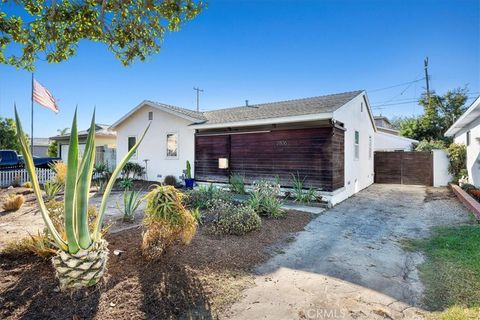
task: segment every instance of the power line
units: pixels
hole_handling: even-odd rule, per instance
[[[411,81],[398,84],[386,87],[371,90],[367,90],[367,92],[375,92],[389,89],[393,88],[407,85],[412,84],[417,82],[422,81],[426,78],[424,77],[422,77],[422,78]]]

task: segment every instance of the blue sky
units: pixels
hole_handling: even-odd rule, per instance
[[[425,85],[423,81],[397,86],[423,77],[423,59],[428,55],[430,62],[431,88],[442,94],[446,90],[468,85],[472,96],[480,94],[480,1],[457,0],[453,1],[274,1],[229,1],[211,0],[207,9],[196,19],[186,24],[180,32],[167,34],[161,53],[129,67],[123,67],[103,45],[86,42],[81,43],[77,55],[66,62],[59,64],[37,63],[36,78],[60,100],[61,112],[57,115],[46,109],[35,105],[35,137],[55,136],[57,129],[70,126],[75,104],[79,109],[79,128],[86,128],[94,106],[97,106],[97,122],[111,124],[144,99],[148,99],[195,109],[195,93],[192,88],[197,85],[205,90],[201,97],[201,110],[242,105],[247,98],[251,103],[266,102],[314,96],[360,89],[366,89],[375,113],[389,116],[418,114],[422,109],[411,101],[419,96]],[[30,121],[30,73],[0,64],[0,117],[13,116],[13,101],[17,102],[25,127]],[[396,86],[385,90],[377,90],[391,86]]]

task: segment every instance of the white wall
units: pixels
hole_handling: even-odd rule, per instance
[[[345,105],[334,112],[333,119],[343,123],[346,129],[345,134],[345,183],[344,188],[335,192],[330,201],[334,204],[344,200],[359,191],[367,187],[373,183],[374,179],[373,152],[375,145],[374,129],[363,95],[359,95]],[[358,161],[354,156],[354,147],[355,131],[359,132],[359,140],[360,150]],[[372,137],[372,149],[369,155],[369,137]],[[363,111],[360,109],[363,102]]]
[[[407,151],[411,150],[412,143],[419,141],[414,140],[403,137],[378,131],[375,134],[375,151],[401,151],[399,150]]]
[[[467,167],[469,178],[470,183],[476,186],[480,186],[480,118],[461,131],[454,137],[454,142],[457,143],[466,144],[466,132],[470,130],[470,143],[467,147]]]
[[[433,153],[434,177],[433,187],[438,187],[447,186],[452,180],[452,175],[448,173],[449,161],[447,153],[445,150],[432,150]]]
[[[139,147],[136,155],[130,161],[138,163],[145,167],[144,159],[149,159],[148,164],[147,176],[148,180],[161,182],[168,175],[174,175],[177,179],[182,175],[183,171],[186,167],[186,161],[189,160],[192,166],[192,173],[194,169],[194,132],[196,131],[188,126],[191,122],[152,107],[144,106],[128,118],[116,128],[117,134],[117,164],[123,158],[128,151],[128,136],[136,136],[138,141],[149,122],[148,117],[148,112],[153,112],[153,120],[149,130],[142,143]],[[178,133],[178,157],[174,159],[167,158],[166,151],[167,133]]]

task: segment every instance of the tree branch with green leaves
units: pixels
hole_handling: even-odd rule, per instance
[[[36,60],[44,59],[51,63],[62,62],[76,54],[80,41],[85,40],[106,44],[123,65],[129,65],[136,60],[144,61],[147,57],[160,51],[166,31],[178,31],[185,22],[194,19],[205,7],[204,2],[189,0],[93,0],[82,1],[66,0],[62,1],[18,0],[1,0],[0,23],[0,63],[6,64],[29,70],[34,70]],[[7,9],[15,13],[7,13]]]

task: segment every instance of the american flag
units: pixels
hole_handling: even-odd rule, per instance
[[[49,90],[43,86],[36,80],[34,78],[33,83],[33,100],[39,104],[57,113],[59,112],[59,107],[56,102],[56,100]]]

